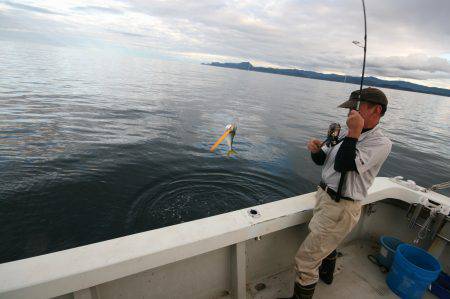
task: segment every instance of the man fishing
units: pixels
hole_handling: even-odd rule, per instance
[[[293,299],[300,299],[312,298],[319,276],[327,285],[332,283],[337,254],[336,248],[351,231],[358,222],[361,212],[361,201],[367,196],[367,192],[391,150],[392,143],[382,132],[378,125],[387,108],[388,101],[385,95],[381,90],[374,88],[366,88],[352,92],[349,99],[338,107],[350,109],[346,123],[348,128],[344,138],[338,141],[335,145],[328,143],[329,146],[324,146],[322,141],[313,139],[308,142],[307,147],[315,164],[323,166],[321,178],[316,196],[317,200],[309,226],[310,232],[301,245],[295,257],[296,278]],[[359,100],[359,111],[354,110],[358,105]]]

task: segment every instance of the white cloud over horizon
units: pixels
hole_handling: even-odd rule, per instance
[[[361,2],[357,0],[327,0],[309,1],[292,0],[228,1],[224,0],[198,1],[150,1],[136,0],[124,1],[82,0],[14,1],[0,1],[0,40],[23,41],[61,46],[104,47],[118,47],[135,51],[148,51],[153,57],[181,59],[203,62],[214,61],[250,61],[256,65],[287,67],[352,75],[359,75],[362,61],[362,50],[352,44],[353,40],[363,40],[363,19]],[[368,50],[366,74],[387,79],[400,79],[430,86],[450,88],[450,22],[447,15],[450,10],[450,1],[442,0],[426,1],[414,0],[384,1],[366,0],[368,20]]]

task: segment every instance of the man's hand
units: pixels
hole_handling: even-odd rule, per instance
[[[362,130],[364,126],[364,120],[362,116],[360,115],[358,111],[354,110],[352,110],[349,114],[349,115],[346,122],[347,125],[349,130],[347,136],[349,137],[358,139],[361,134]]]
[[[312,139],[308,142],[307,147],[310,152],[315,153],[319,152],[321,150],[321,146],[322,142],[320,140],[314,139]]]

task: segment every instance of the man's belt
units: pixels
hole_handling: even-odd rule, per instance
[[[322,181],[319,183],[319,187],[321,187],[324,191],[328,193],[333,200],[338,201],[340,201],[337,198],[337,192],[330,188]],[[347,197],[341,196],[340,199],[348,200],[350,201],[354,201],[354,199]]]

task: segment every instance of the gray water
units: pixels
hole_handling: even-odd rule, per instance
[[[344,125],[347,111],[334,108],[359,86],[354,85],[212,67],[183,62],[160,61],[118,53],[2,42],[0,57],[0,236],[0,263],[83,245],[243,208],[313,191],[320,178],[320,168],[312,163],[305,145],[309,137],[324,139],[329,123],[337,121]],[[425,186],[449,180],[449,140],[450,98],[393,90],[385,90],[391,103],[381,125],[393,142],[392,153],[380,172],[381,176],[403,176]],[[238,155],[227,157],[225,143],[213,154],[208,149],[223,132],[225,125],[234,120],[239,124],[234,147]]]

